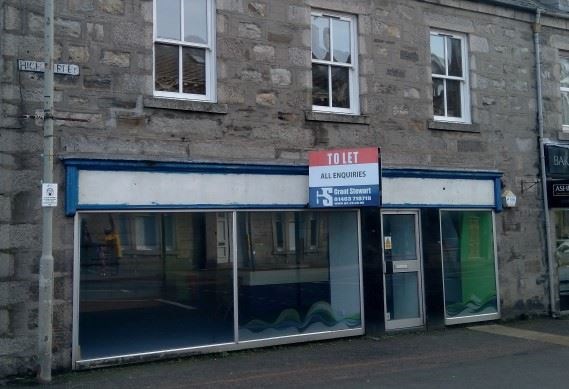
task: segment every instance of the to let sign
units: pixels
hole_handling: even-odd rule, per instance
[[[361,148],[357,149],[340,149],[309,152],[309,207],[314,208],[339,207],[378,207],[380,203],[380,156],[378,148]]]
[[[36,61],[26,60],[18,60],[18,68],[20,71],[41,72],[45,72],[45,63]],[[53,70],[55,74],[71,75],[75,76],[79,75],[79,66],[74,64],[53,64]]]

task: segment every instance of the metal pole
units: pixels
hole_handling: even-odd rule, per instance
[[[42,223],[42,252],[40,260],[39,273],[38,329],[38,382],[43,383],[51,383],[52,357],[53,276],[54,260],[52,253],[53,227],[53,207],[43,206],[42,211],[43,218]],[[53,68],[54,8],[53,0],[45,0],[45,36],[45,49],[44,108],[44,128],[43,173],[43,183],[53,183],[53,87],[54,83]]]
[[[540,166],[540,170],[543,201],[543,208],[545,219],[545,239],[547,263],[548,263],[549,283],[550,312],[553,317],[558,316],[556,305],[554,266],[554,260],[552,252],[551,227],[550,223],[549,210],[547,195],[547,190],[544,148],[544,128],[543,105],[540,52],[540,46],[541,14],[541,9],[536,9],[536,21],[533,26],[533,32],[535,52],[537,91],[538,124],[539,138]]]

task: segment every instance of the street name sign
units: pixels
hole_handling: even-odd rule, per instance
[[[21,71],[38,72],[45,73],[45,63],[40,61],[24,60],[18,59],[18,69]],[[75,76],[79,75],[79,66],[74,64],[53,64],[53,70],[55,74],[71,75]]]

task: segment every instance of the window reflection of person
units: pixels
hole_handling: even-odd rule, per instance
[[[122,252],[120,242],[120,238],[117,230],[115,227],[114,221],[111,215],[109,215],[109,228],[104,228],[104,241],[105,253],[104,258],[107,263],[105,264],[113,264],[118,265],[118,259],[122,256]]]

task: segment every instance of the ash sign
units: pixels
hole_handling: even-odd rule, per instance
[[[309,207],[314,208],[353,207],[378,207],[380,203],[380,156],[378,148],[360,148],[358,149],[338,149],[313,152],[309,153]]]

